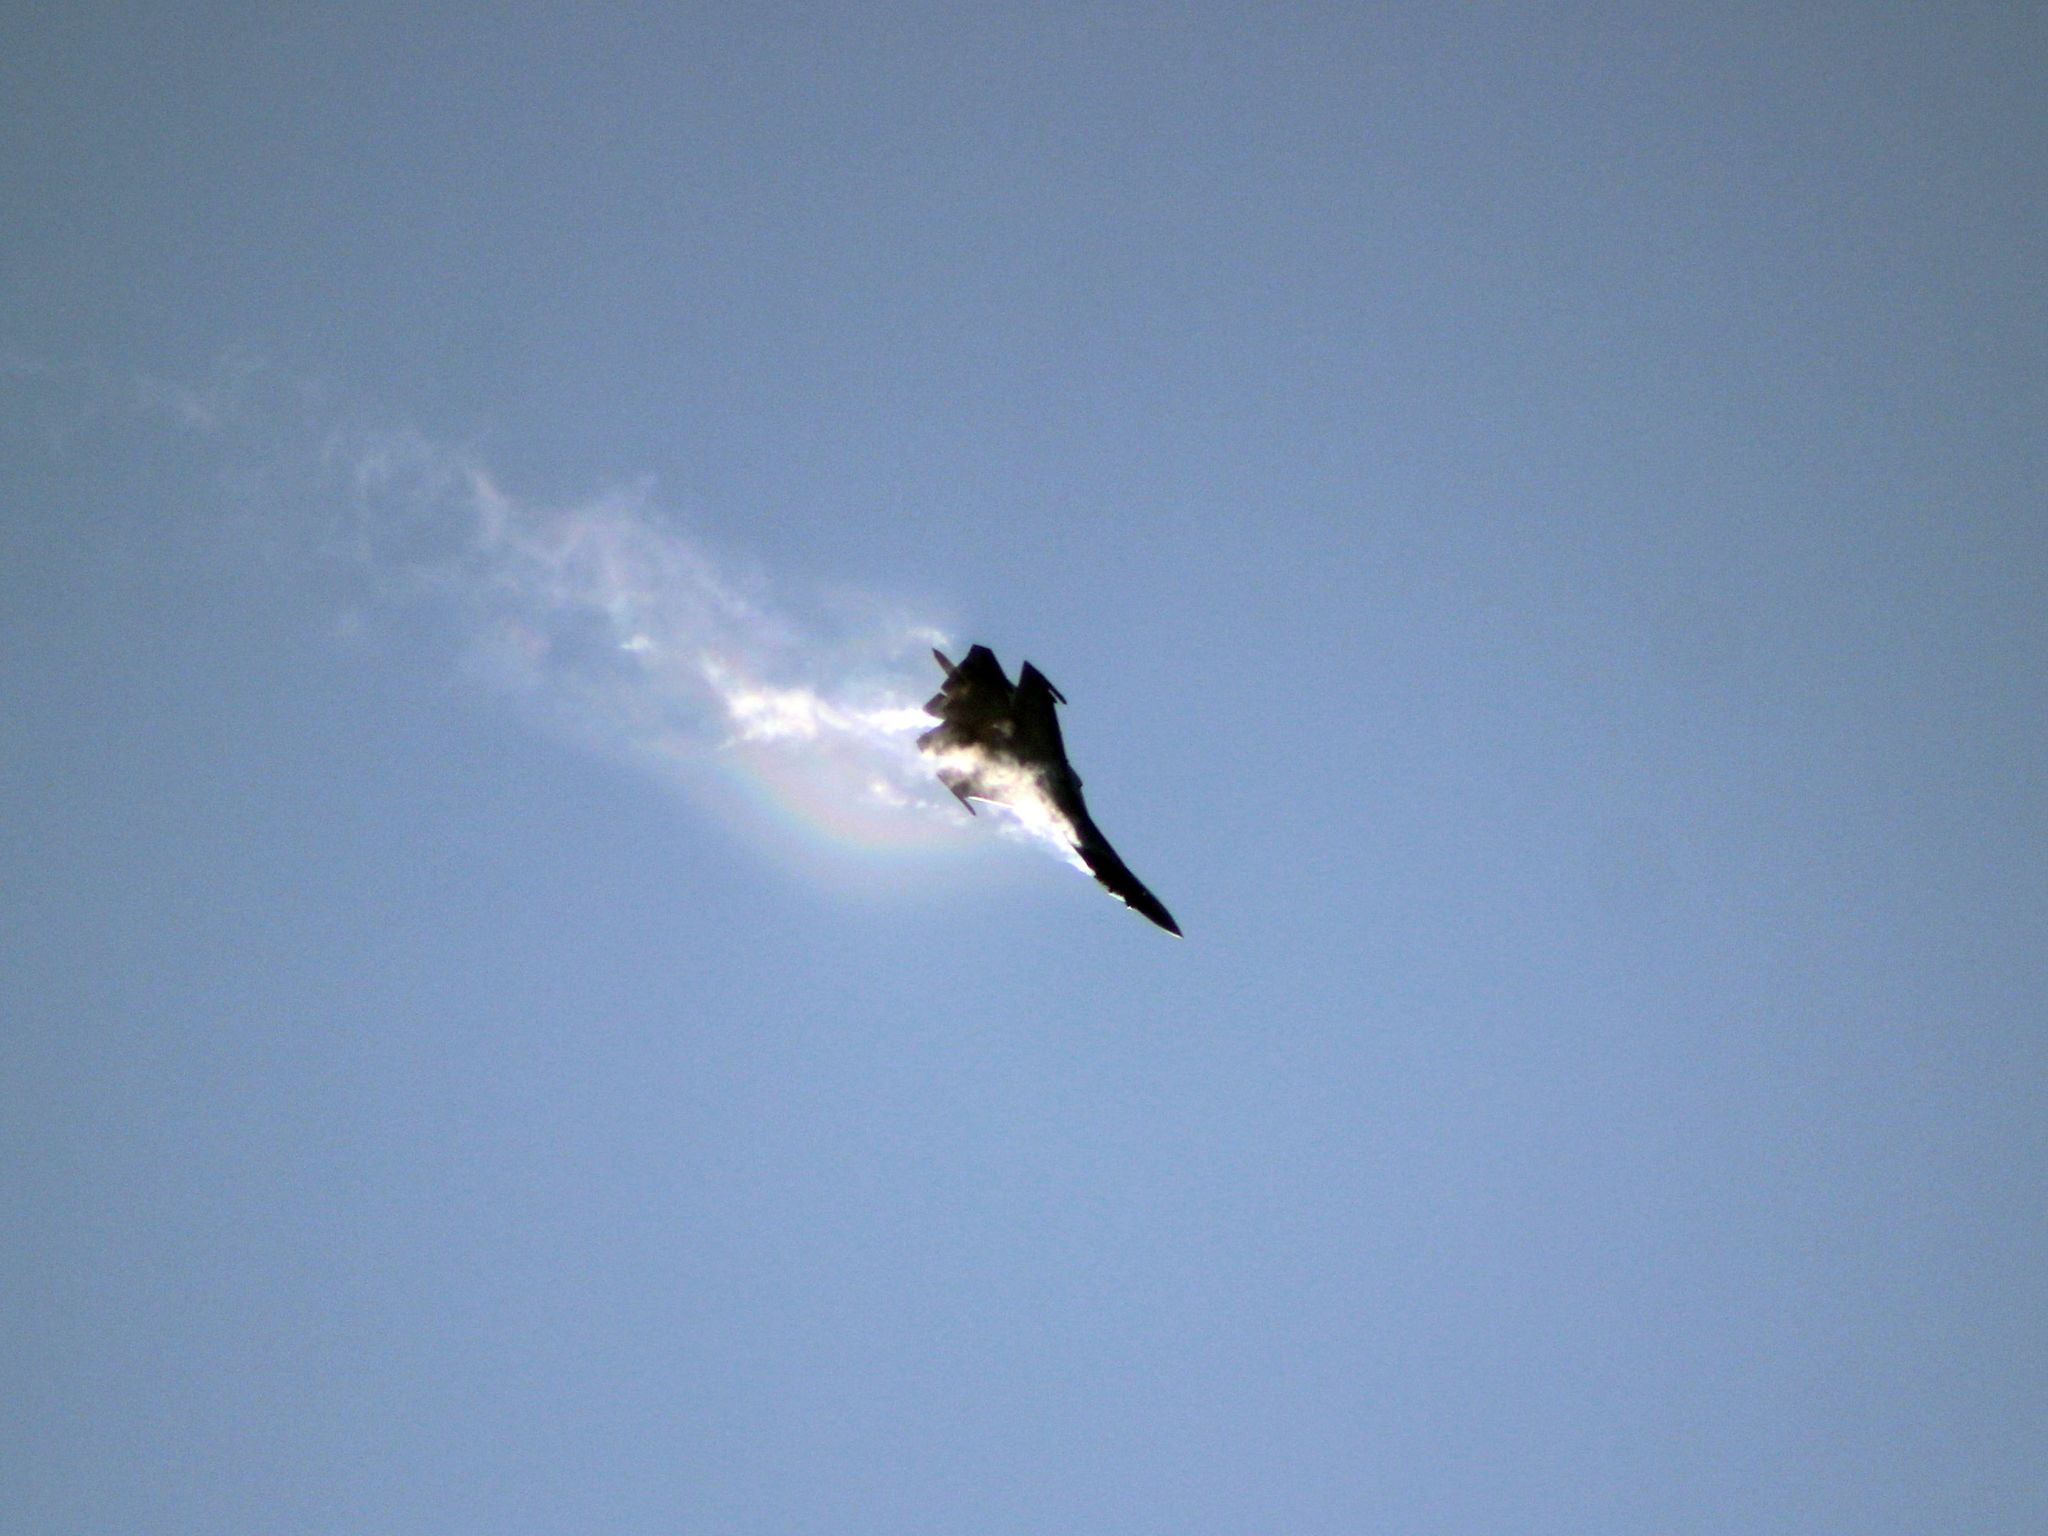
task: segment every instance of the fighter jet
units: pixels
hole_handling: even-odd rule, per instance
[[[1177,937],[1181,931],[1167,910],[1131,872],[1091,819],[1081,793],[1081,779],[1068,762],[1054,708],[1066,698],[1027,660],[1013,685],[991,650],[977,643],[957,666],[940,650],[933,653],[946,679],[924,710],[943,722],[918,738],[918,748],[937,762],[936,775],[973,814],[973,799],[1047,813],[1100,884],[1140,914]]]

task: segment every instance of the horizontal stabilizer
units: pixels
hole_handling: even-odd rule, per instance
[[[967,776],[956,773],[941,773],[939,777],[945,786],[972,815],[977,814],[969,796]]]

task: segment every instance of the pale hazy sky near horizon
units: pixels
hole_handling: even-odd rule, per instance
[[[0,22],[0,805],[2,1530],[178,1532],[2015,1532],[2048,1523],[2048,520],[2043,442],[2047,20],[2027,6],[765,6],[66,7]],[[1189,934],[1166,938],[1067,868],[935,795],[901,746],[939,635],[1048,672],[1096,818]]]

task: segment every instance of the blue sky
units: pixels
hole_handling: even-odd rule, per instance
[[[7,1527],[28,1532],[2038,1531],[2048,1514],[2047,983],[2042,20],[2016,7],[743,7],[443,7],[78,7],[10,20],[0,52],[0,636],[0,872]],[[887,711],[930,691],[930,633],[1047,671],[1098,821],[1189,933],[1177,943],[909,774]]]

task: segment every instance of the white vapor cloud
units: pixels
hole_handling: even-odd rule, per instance
[[[934,722],[919,707],[940,683],[928,651],[948,641],[938,628],[881,602],[776,587],[742,560],[720,555],[659,502],[649,481],[550,502],[501,483],[479,450],[412,430],[360,425],[361,413],[250,351],[227,352],[194,381],[54,363],[0,350],[0,380],[42,397],[43,434],[53,453],[89,452],[93,433],[118,431],[122,422],[172,431],[209,448],[226,514],[216,531],[270,574],[287,581],[320,571],[338,609],[334,632],[354,643],[443,648],[455,668],[555,734],[709,796],[721,810],[766,804],[764,821],[806,824],[829,844],[890,850],[938,846],[980,834],[914,743]],[[983,821],[1072,858],[1072,838],[1030,784],[1017,786],[1020,804]]]
[[[437,446],[416,433],[335,433],[322,448],[322,459],[348,479],[357,512],[347,545],[376,578],[441,606],[455,621],[467,671],[519,699],[547,722],[599,750],[672,775],[709,764],[737,766],[798,814],[842,840],[878,847],[927,846],[965,831],[963,812],[914,743],[934,722],[920,706],[939,684],[928,651],[949,642],[944,632],[872,602],[853,613],[845,600],[800,620],[772,599],[764,578],[739,579],[660,508],[646,483],[555,506],[527,502],[506,491],[473,453]],[[1076,866],[1073,832],[1025,772],[989,821],[1006,835],[1045,846]]]
[[[336,432],[322,445],[321,460],[348,483],[352,508],[340,548],[389,593],[436,607],[452,623],[465,670],[589,746],[665,773],[723,761],[762,777],[799,812],[854,840],[887,844],[920,841],[917,823],[961,815],[915,747],[915,736],[933,723],[918,705],[936,684],[927,652],[944,634],[873,604],[864,613],[797,620],[770,600],[764,580],[736,578],[658,506],[648,484],[615,489],[559,506],[527,501],[506,490],[472,452],[439,446],[415,433]]]

